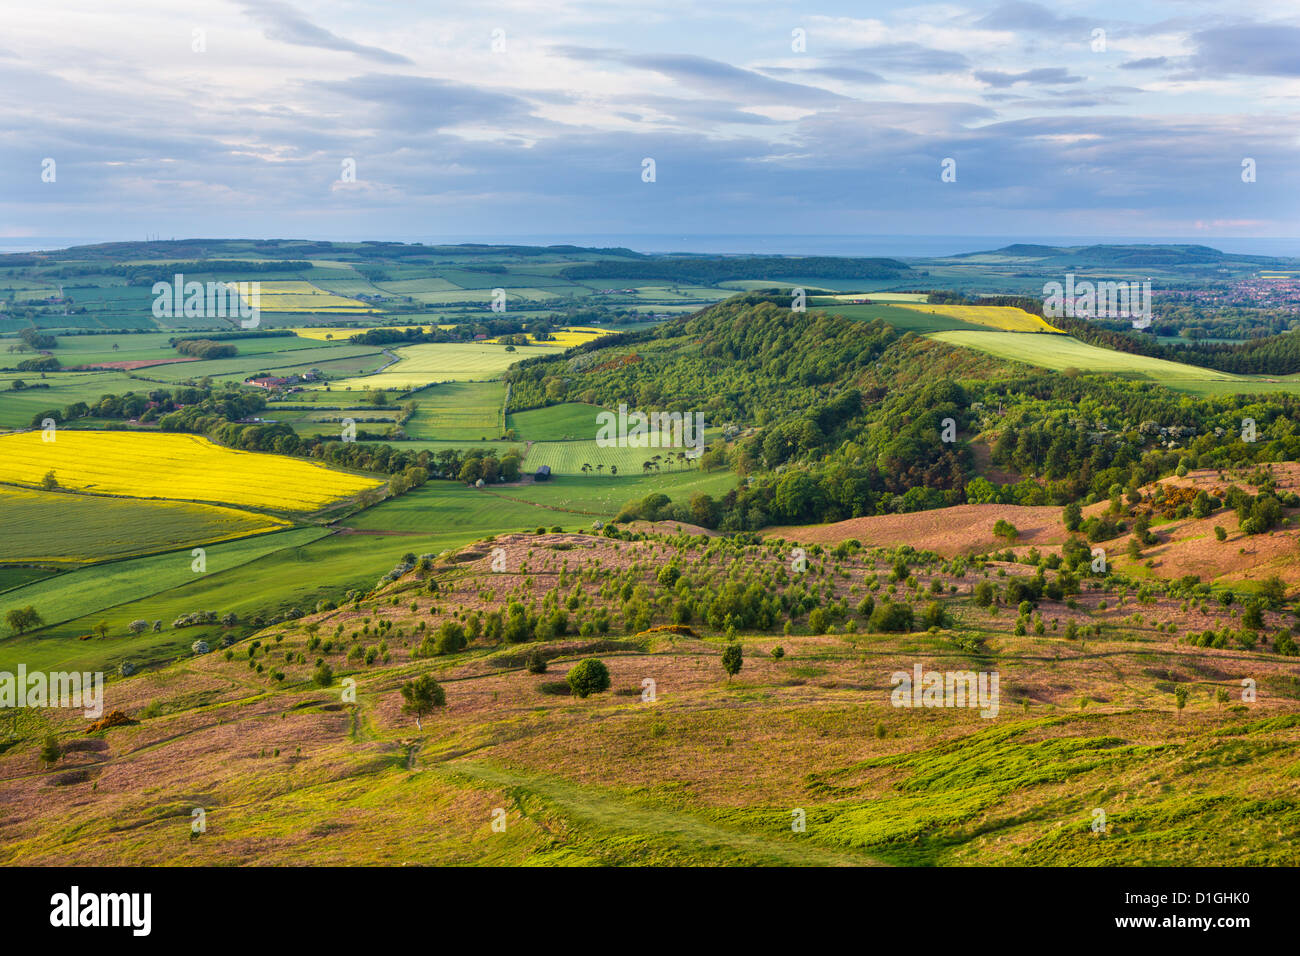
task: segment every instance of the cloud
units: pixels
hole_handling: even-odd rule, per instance
[[[976,22],[976,26],[989,29],[1035,32],[1043,33],[1080,30],[1093,25],[1085,19],[1060,17],[1046,7],[1038,4],[1021,0],[1012,0],[1002,4]]]
[[[765,74],[780,76],[785,75],[819,77],[848,83],[873,84],[886,82],[885,78],[871,71],[847,67],[814,67],[803,68],[783,67],[760,67],[756,69]]]
[[[969,68],[970,62],[967,57],[957,52],[933,48],[912,42],[865,46],[834,55],[838,59],[851,61],[861,67],[868,67],[893,72],[928,74],[962,72]]]
[[[1276,23],[1216,27],[1201,31],[1192,35],[1198,51],[1191,58],[1191,68],[1205,75],[1244,74],[1248,75],[1300,77],[1300,28]]]
[[[468,125],[499,128],[508,125],[544,123],[532,115],[532,107],[526,100],[511,94],[448,80],[395,74],[372,73],[336,81],[318,81],[304,85],[307,90],[326,94],[332,100],[340,96],[363,101],[372,106],[367,116],[357,118],[352,125],[361,128],[385,128],[396,135],[415,134]]]
[[[1169,62],[1169,58],[1164,56],[1155,56],[1122,62],[1119,66],[1120,69],[1151,69],[1160,67],[1165,65]]]
[[[725,97],[748,104],[776,104],[804,106],[823,106],[846,97],[818,87],[774,79],[755,71],[736,67],[718,60],[687,54],[641,54],[583,47],[563,46],[552,51],[570,59],[611,61],[630,67],[657,73],[693,90],[715,96]]]
[[[381,48],[359,44],[337,35],[312,23],[289,4],[275,0],[242,3],[243,11],[263,27],[264,35],[269,39],[293,45],[352,53],[367,59],[390,64],[413,64],[409,58]]]
[[[973,75],[981,82],[997,88],[1006,88],[1019,83],[1026,83],[1051,86],[1083,82],[1083,77],[1070,74],[1066,68],[1040,68],[1017,73],[1010,73],[998,71],[976,71]]]

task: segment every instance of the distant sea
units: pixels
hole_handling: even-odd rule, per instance
[[[495,243],[526,245],[550,245],[565,244],[596,247],[624,247],[646,253],[767,254],[924,258],[991,250],[1018,243],[1063,246],[1102,244],[1182,244],[1205,245],[1233,254],[1300,257],[1300,238],[1256,238],[1193,236],[1171,237],[1097,236],[1010,236],[854,235],[644,234],[462,235],[355,236],[325,235],[298,238],[341,241],[384,240],[432,244]],[[58,249],[101,242],[132,241],[136,236],[111,237],[37,237],[0,239],[0,253]]]

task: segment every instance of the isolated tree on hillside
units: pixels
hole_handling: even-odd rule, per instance
[[[40,752],[40,758],[46,765],[51,766],[61,758],[62,754],[62,750],[56,736],[50,735],[45,737]]]
[[[998,519],[993,528],[993,534],[997,537],[1005,539],[1008,544],[1014,543],[1018,538],[1019,534],[1017,529],[1009,522],[1004,519]]]
[[[600,659],[589,658],[581,661],[567,673],[566,680],[572,692],[582,699],[593,693],[601,693],[610,687],[610,677],[607,666]]]
[[[1186,685],[1179,685],[1174,688],[1175,701],[1176,707],[1180,714],[1188,702],[1189,690]]]
[[[421,718],[433,713],[435,709],[446,705],[445,691],[431,675],[425,674],[403,685],[400,689],[405,702],[402,708],[403,713],[414,716],[417,722],[417,727],[422,729]]]
[[[722,656],[722,665],[728,676],[728,681],[740,671],[743,665],[743,653],[741,643],[731,643],[725,649]]]
[[[44,620],[31,604],[22,608],[15,608],[6,613],[6,623],[15,634],[21,635],[27,631],[40,626]]]

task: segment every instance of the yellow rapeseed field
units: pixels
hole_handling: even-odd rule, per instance
[[[891,303],[894,307],[947,316],[975,325],[983,326],[1001,331],[1020,332],[1060,332],[1042,318],[1019,308],[1000,306]]]
[[[313,511],[334,501],[383,484],[378,480],[341,472],[317,463],[285,456],[228,449],[197,436],[179,434],[58,430],[53,441],[45,442],[39,430],[0,436],[0,482],[37,486],[51,469],[59,486],[75,490],[132,497],[189,500],[284,511]]]

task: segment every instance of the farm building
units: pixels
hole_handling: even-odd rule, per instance
[[[276,389],[292,383],[295,379],[269,376],[249,379],[247,384],[267,389]]]
[[[548,480],[551,476],[551,469],[549,465],[542,465],[537,470],[535,474],[535,480],[540,481]]]

